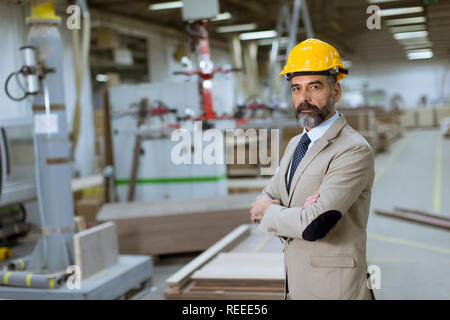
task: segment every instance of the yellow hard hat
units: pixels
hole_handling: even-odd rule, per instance
[[[305,40],[293,48],[290,53],[288,59],[284,68],[280,75],[285,75],[287,79],[300,75],[309,75],[313,74],[322,75],[336,75],[338,81],[342,80],[348,73],[348,71],[342,63],[339,53],[334,47],[327,43],[317,39],[310,38]]]

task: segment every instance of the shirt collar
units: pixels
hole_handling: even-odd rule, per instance
[[[315,142],[322,137],[329,128],[339,117],[339,114],[336,110],[336,113],[331,117],[317,126],[313,128],[308,132],[305,127],[303,130],[303,133],[307,133],[309,138],[313,144]]]

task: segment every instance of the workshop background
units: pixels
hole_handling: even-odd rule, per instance
[[[278,76],[292,47],[307,38],[318,38],[335,46],[350,74],[342,81],[343,95],[336,108],[370,144],[375,154],[375,179],[367,231],[368,285],[374,289],[376,299],[450,299],[450,118],[450,0],[436,0],[125,0],[30,1],[11,0],[0,2],[0,87],[0,299],[282,299],[284,285],[282,245],[279,239],[258,232],[249,217],[250,204],[271,178],[263,173],[271,164],[251,158],[252,146],[256,145],[270,156],[282,155],[289,139],[301,132],[295,121],[287,82]],[[223,132],[222,151],[215,154],[234,161],[194,164],[194,153],[206,154],[211,139],[197,145],[194,138],[211,127]],[[183,148],[192,163],[178,165],[170,158],[177,142],[170,138],[181,129],[193,135]],[[245,164],[233,158],[244,150]],[[224,135],[233,128],[235,136]]]

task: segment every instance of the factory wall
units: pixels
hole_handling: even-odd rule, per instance
[[[434,60],[413,60],[411,61],[397,61],[375,62],[352,61],[352,65],[350,69],[350,74],[342,83],[347,93],[351,95],[354,104],[360,103],[362,98],[358,96],[356,92],[363,93],[365,83],[368,91],[383,90],[386,92],[387,100],[387,108],[390,109],[390,99],[397,94],[402,97],[401,105],[406,108],[417,108],[419,104],[421,96],[427,96],[428,106],[445,103],[445,98],[448,104],[450,97],[450,61]]]

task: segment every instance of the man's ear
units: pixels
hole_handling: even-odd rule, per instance
[[[334,99],[335,103],[339,102],[342,94],[342,90],[341,86],[339,82],[336,82],[334,86],[333,91]]]

